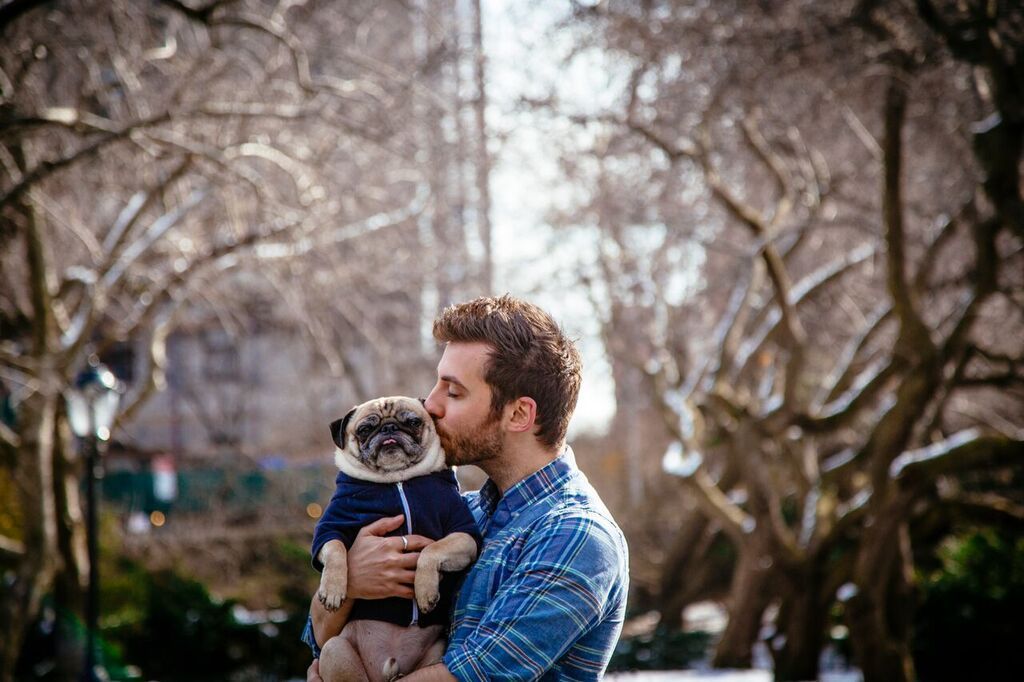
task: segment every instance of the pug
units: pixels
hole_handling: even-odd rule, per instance
[[[415,601],[398,598],[355,601],[343,632],[324,646],[319,666],[324,680],[391,680],[437,661],[443,655],[454,573],[463,570],[476,559],[482,540],[474,520],[460,494],[454,472],[448,465],[432,420],[420,400],[400,396],[375,399],[361,404],[330,425],[338,471],[335,493],[316,526],[312,548],[313,566],[322,572],[317,598],[329,612],[339,609],[347,597],[347,552],[360,528],[378,519],[404,514],[405,526],[392,534],[418,534],[436,541],[420,552],[414,579]]]

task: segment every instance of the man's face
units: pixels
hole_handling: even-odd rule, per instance
[[[437,368],[437,381],[426,400],[425,407],[434,419],[448,465],[477,464],[501,455],[503,443],[498,417],[491,414],[491,391],[484,378],[485,368],[490,348],[486,343],[452,343],[447,345]]]

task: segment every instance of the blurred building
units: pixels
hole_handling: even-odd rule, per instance
[[[352,406],[375,396],[400,393],[416,395],[429,389],[435,356],[424,351],[420,334],[422,303],[415,297],[393,295],[380,303],[378,319],[366,320],[377,332],[365,335],[341,325],[330,340],[343,360],[342,364],[327,362],[310,338],[310,331],[290,314],[283,302],[253,295],[244,312],[226,324],[223,316],[196,314],[167,339],[166,388],[152,395],[120,433],[126,445],[140,450],[168,452],[178,456],[242,455],[257,459],[275,456],[314,455],[331,452],[328,424],[346,413]],[[125,343],[104,358],[126,384],[142,380],[144,349]],[[376,336],[388,339],[388,348],[377,347],[367,340]]]

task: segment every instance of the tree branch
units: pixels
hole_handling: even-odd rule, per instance
[[[783,261],[776,248],[770,241],[770,228],[756,209],[744,203],[732,194],[712,164],[708,150],[710,134],[707,129],[708,114],[705,112],[700,143],[684,141],[682,145],[673,144],[663,138],[649,127],[637,122],[631,115],[625,123],[627,128],[639,133],[674,160],[688,158],[698,162],[713,196],[728,212],[742,224],[748,227],[754,236],[763,240],[761,254],[767,266],[769,276],[776,293],[776,300],[781,312],[781,321],[790,341],[791,360],[787,367],[792,367],[792,374],[796,373],[802,364],[802,349],[806,341],[806,334],[790,303],[790,280]],[[796,381],[786,381],[787,404],[795,400]],[[776,214],[782,213],[781,207],[777,205]]]
[[[870,258],[874,253],[874,246],[865,244],[834,260],[806,276],[793,287],[791,293],[793,306],[798,306],[813,295],[859,264]],[[737,355],[735,366],[739,368],[730,377],[735,381],[750,369],[750,364],[757,356],[777,330],[782,320],[780,311],[774,311],[767,318],[759,330],[746,340]]]
[[[0,443],[5,447],[16,450],[21,446],[21,438],[15,431],[2,422],[0,422]]]
[[[18,183],[0,198],[0,209],[20,198],[29,188],[60,170],[92,156],[108,145],[126,138],[135,130],[156,125],[169,119],[169,114],[165,112],[156,116],[127,125],[116,131],[108,133],[96,141],[80,149],[68,156],[53,160],[41,162],[30,172],[23,176]]]
[[[1005,465],[1018,465],[1024,462],[1024,440],[1015,440],[1007,437],[983,436],[978,429],[968,429],[957,433],[947,439],[923,448],[903,453],[892,462],[889,471],[890,477],[902,485],[911,485],[934,479],[939,476]]]
[[[136,412],[154,392],[162,390],[166,383],[166,376],[165,372],[167,363],[166,341],[171,329],[171,323],[176,306],[171,304],[163,313],[154,324],[148,335],[146,360],[140,381],[136,381],[130,393],[125,397],[124,406],[119,412],[117,418],[117,425],[129,423]]]
[[[93,289],[83,302],[75,316],[75,321],[62,340],[68,358],[76,358],[81,347],[87,342],[96,323],[105,309],[110,296],[132,266],[159,240],[205,198],[206,193],[196,190],[185,201],[153,221],[145,232],[124,250]]]
[[[900,368],[900,360],[892,359],[874,363],[863,372],[851,388],[837,399],[823,407],[820,413],[814,416],[800,415],[794,421],[798,426],[812,433],[824,433],[840,428],[851,421],[887,387]]]
[[[747,537],[756,527],[756,520],[728,498],[716,485],[703,465],[703,456],[693,450],[684,456],[682,443],[675,441],[663,456],[662,467],[665,472],[680,478],[695,495],[698,504],[708,517],[716,520],[721,524],[724,532],[739,546],[744,546]]]
[[[144,193],[140,192],[134,195],[118,216],[114,224],[108,231],[103,242],[103,251],[106,257],[106,265],[100,268],[99,273],[100,279],[104,278],[115,265],[121,248],[129,236],[139,217],[145,213],[159,196],[163,196],[167,189],[185,174],[192,165],[192,156],[186,156],[168,176]]]
[[[706,372],[710,372],[709,384],[706,388],[710,390],[732,369],[734,357],[750,311],[749,302],[754,294],[760,287],[764,277],[764,269],[759,261],[755,261],[752,265],[749,277],[745,282],[741,280],[736,286],[730,298],[729,304],[720,321],[714,337],[716,346],[720,349],[715,366],[709,367],[713,355],[709,354],[706,362],[701,365],[692,378],[687,380],[687,389],[683,394],[690,395],[698,386]]]
[[[939,255],[943,248],[956,234],[960,222],[973,207],[973,198],[962,205],[956,215],[945,218],[936,235],[929,244],[916,273],[913,284],[915,292],[921,292],[928,285]]]
[[[977,28],[965,22],[948,23],[941,17],[932,0],[915,0],[919,15],[931,29],[941,36],[949,45],[952,51],[969,62],[978,63],[981,58],[980,43]]]
[[[905,272],[905,244],[901,180],[902,170],[902,134],[906,110],[906,93],[904,83],[897,77],[892,77],[887,88],[884,113],[885,123],[885,135],[883,143],[883,215],[887,261],[887,285],[900,326],[900,332],[895,351],[897,357],[910,359],[922,352],[928,353],[933,348],[928,331],[915,310]]]
[[[822,404],[836,400],[842,392],[847,390],[854,377],[855,362],[874,337],[880,330],[893,312],[893,308],[890,302],[886,301],[878,305],[870,314],[867,319],[867,323],[860,335],[855,337],[850,340],[829,376],[823,384],[825,396],[816,403]]]
[[[948,493],[940,490],[940,499],[949,507],[951,512],[967,517],[971,520],[998,525],[1009,525],[1017,527],[1024,527],[1024,506],[995,493],[968,493],[964,492]]]
[[[920,435],[918,442],[926,442],[931,439],[932,434],[939,434],[947,402],[952,396],[957,386],[961,383],[965,369],[970,361],[973,353],[968,347],[960,355],[955,364],[954,371],[948,379],[944,379],[941,384],[936,390],[937,398],[931,408],[931,416]]]
[[[12,559],[19,560],[25,553],[25,545],[20,541],[1,535],[0,536],[0,560],[8,561]]]
[[[783,160],[773,151],[759,128],[758,121],[760,117],[760,110],[755,108],[750,114],[743,119],[742,128],[746,141],[756,156],[769,171],[776,183],[776,187],[779,197],[767,228],[769,234],[773,234],[776,228],[789,214],[793,206],[793,179]]]

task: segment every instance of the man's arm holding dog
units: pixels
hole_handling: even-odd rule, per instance
[[[547,541],[547,547],[526,547],[524,566],[513,573],[502,586],[493,602],[488,605],[474,631],[457,647],[447,650],[445,662],[416,671],[402,678],[409,682],[460,682],[464,680],[483,680],[515,670],[517,679],[532,680],[543,676],[582,634],[602,616],[610,592],[614,590],[616,571],[608,558],[611,539],[596,533],[571,543],[578,554],[578,560],[567,563],[550,559],[552,549],[563,555],[563,536]]]
[[[466,635],[453,637],[439,670],[429,669],[430,676],[419,677],[421,670],[408,676],[409,682],[424,680],[485,680],[515,671],[515,679],[534,680],[549,672],[576,642],[606,618],[621,619],[620,606],[624,603],[626,586],[620,566],[621,556],[616,532],[602,519],[588,511],[562,513],[544,524],[543,533],[536,529],[525,545],[514,569],[487,604],[477,604],[474,613],[475,622]],[[587,674],[580,679],[597,679],[614,647],[614,640],[598,644],[600,655],[585,664]]]
[[[314,636],[319,646],[340,632],[347,620],[355,599],[378,599],[395,596],[412,599],[416,565],[420,551],[432,543],[429,539],[416,535],[407,535],[408,547],[404,552],[401,537],[384,537],[390,532],[400,527],[404,522],[404,516],[381,518],[361,529],[348,552],[348,572],[347,597],[340,609],[332,612],[325,609],[316,596],[312,598],[310,612],[312,617]]]

